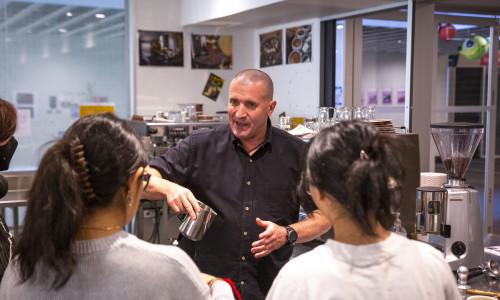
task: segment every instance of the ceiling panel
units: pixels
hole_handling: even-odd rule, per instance
[[[84,34],[96,31],[101,32],[106,29],[106,33],[115,35],[120,32],[124,31],[125,14],[123,9],[103,7],[76,6],[57,4],[43,3],[40,1],[29,2],[23,0],[19,1],[3,1],[4,7],[0,6],[0,29],[6,30],[8,36],[19,34],[54,35],[66,35]],[[97,18],[95,14],[104,14],[106,18]],[[118,23],[122,24],[119,26],[111,26]]]

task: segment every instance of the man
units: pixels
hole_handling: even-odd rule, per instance
[[[195,260],[201,271],[220,277],[231,278],[242,295],[242,299],[263,299],[279,270],[291,257],[294,242],[306,242],[327,231],[332,226],[318,210],[297,224],[299,205],[291,198],[300,176],[300,164],[305,148],[305,143],[285,132],[272,127],[269,119],[276,105],[273,99],[273,84],[269,76],[260,70],[245,70],[236,75],[229,88],[228,114],[230,123],[210,130],[198,130],[151,164],[152,179],[142,197],[149,199],[166,199],[176,214],[186,210],[194,220],[199,209],[196,198],[213,208],[218,214],[213,223],[201,241],[195,243]]]

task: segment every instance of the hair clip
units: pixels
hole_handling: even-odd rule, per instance
[[[360,153],[360,158],[363,159],[369,159],[369,157],[365,151],[366,150],[361,150]]]
[[[90,178],[89,171],[87,167],[87,163],[84,154],[84,150],[83,145],[78,145],[70,148],[70,159],[75,169],[78,174],[79,180],[84,194],[87,199],[92,199],[96,198],[96,196],[89,180]]]

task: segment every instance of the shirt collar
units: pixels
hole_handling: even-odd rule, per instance
[[[264,142],[260,148],[265,147],[269,144],[270,145],[272,145],[272,124],[270,119],[268,117],[267,121],[266,130],[266,136]],[[234,136],[234,135],[231,129],[230,132],[230,139],[233,145],[233,148],[235,148],[239,145],[241,145],[241,144],[238,138]]]

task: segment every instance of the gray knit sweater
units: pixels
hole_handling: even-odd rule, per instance
[[[15,261],[8,266],[2,281],[0,289],[0,300],[15,299],[165,299],[234,299],[231,288],[226,282],[216,281],[211,288],[205,283],[198,269],[192,260],[181,250],[175,246],[156,245],[145,242],[127,232],[123,231],[104,238],[84,241],[77,241],[73,246],[73,250],[77,255],[77,265],[67,284],[57,291],[49,288],[53,277],[49,271],[42,268],[36,268],[36,281],[30,279],[20,286]]]

